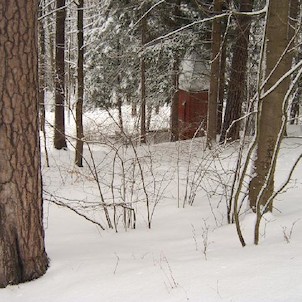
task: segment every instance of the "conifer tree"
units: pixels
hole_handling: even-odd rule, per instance
[[[48,266],[48,259],[45,251],[43,221],[42,196],[41,167],[39,139],[38,72],[37,22],[38,8],[38,0],[0,0],[0,83],[1,87],[0,98],[0,218],[0,287],[5,287],[10,284],[17,284],[38,278],[44,274]]]

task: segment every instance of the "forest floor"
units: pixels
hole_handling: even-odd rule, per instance
[[[44,221],[46,237],[46,249],[51,263],[47,273],[38,280],[0,290],[0,302],[146,302],[214,302],[218,301],[239,302],[302,302],[302,204],[301,200],[302,184],[302,164],[298,165],[286,190],[275,199],[274,212],[263,219],[260,244],[255,247],[253,240],[254,214],[247,211],[241,215],[241,226],[248,246],[242,248],[237,236],[235,225],[226,223],[226,197],[236,154],[236,145],[226,148],[211,156],[203,150],[203,139],[197,139],[194,143],[187,141],[179,143],[165,143],[137,148],[137,155],[131,146],[117,145],[107,141],[100,144],[91,144],[89,148],[85,147],[84,168],[75,167],[72,140],[67,151],[55,151],[50,144],[48,148],[50,167],[46,167],[45,153],[42,154],[45,207]],[[276,187],[283,183],[295,160],[302,153],[302,138],[298,137],[300,130],[296,127],[294,137],[284,139],[279,157],[276,175]],[[104,202],[108,207],[108,214],[115,229],[109,229],[104,210]],[[99,224],[95,224],[72,211],[67,206]],[[131,216],[130,224],[123,222]],[[66,205],[59,206],[51,201]]]

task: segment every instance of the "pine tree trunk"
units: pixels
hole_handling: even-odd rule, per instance
[[[46,141],[46,130],[45,126],[46,120],[45,97],[46,83],[46,54],[45,35],[44,20],[42,19],[38,21],[39,29],[39,46],[40,51],[39,56],[39,98],[40,120],[40,129],[43,134],[44,144],[44,150],[46,161],[47,168],[49,165],[49,159]],[[39,18],[44,14],[43,8],[45,4],[44,1],[40,1],[39,8]]]
[[[140,132],[140,142],[142,143],[146,143],[146,77],[146,66],[145,61],[144,54],[143,54],[140,60],[141,83],[141,97],[140,112],[141,114],[140,119],[141,123]],[[141,41],[143,47],[146,42],[146,37],[147,23],[146,16],[144,16],[141,21],[142,22],[141,27]],[[143,13],[145,13],[145,10],[143,10]]]
[[[258,115],[257,130],[258,143],[256,153],[256,158],[254,162],[254,176],[249,186],[249,193],[250,207],[258,213],[263,206],[265,206],[264,211],[272,210],[272,202],[268,204],[267,203],[273,192],[274,188],[274,180],[275,162],[273,158],[273,153],[276,146],[277,138],[281,130],[283,114],[283,103],[286,92],[289,86],[289,80],[283,80],[280,85],[260,101],[260,106]],[[282,1],[270,1],[268,15],[267,27],[266,64],[265,76],[269,78],[264,88],[264,92],[269,90],[291,67],[291,63],[290,56],[283,54],[288,44],[289,0]]]
[[[65,135],[65,109],[64,111],[65,103],[65,45],[65,23],[66,15],[65,0],[57,0],[56,23],[56,64],[55,87],[55,118],[54,141],[54,147],[57,149],[64,149],[67,147]]]
[[[217,126],[217,109],[218,105],[219,85],[220,63],[220,58],[221,36],[221,19],[214,19],[212,26],[212,55],[210,84],[209,99],[208,104],[207,127],[207,147],[211,149],[216,142]],[[214,0],[214,13],[221,13],[223,0]]]
[[[140,142],[142,143],[146,143],[146,96],[145,77],[145,62],[144,58],[141,58],[141,63],[140,61],[141,67],[140,65],[141,71],[141,97],[140,114],[141,112],[140,120],[141,124],[140,131]]]
[[[121,133],[124,133],[123,118],[122,102],[122,98],[120,92],[118,95],[117,102],[118,114],[119,128]]]
[[[46,45],[49,45],[48,53],[50,66],[49,67],[49,77],[47,83],[50,91],[54,91],[55,89],[56,68],[55,59],[55,48],[56,50],[55,41],[55,25],[51,16],[53,10],[55,10],[55,3],[51,4],[53,5],[48,5],[48,6],[45,13],[48,15],[45,19],[46,24],[45,29],[46,33],[47,41]]]
[[[121,83],[121,76],[120,71],[117,76],[117,84],[118,88],[117,93],[117,107],[118,111],[119,129],[121,134],[123,135],[124,133],[123,119],[122,112],[122,108],[123,102],[122,102]],[[122,56],[120,44],[120,41],[118,41],[117,44],[117,52],[119,57],[121,57]],[[121,67],[121,62],[119,58],[118,60],[118,66],[120,66],[119,70]]]
[[[171,116],[170,120],[171,126],[171,139],[170,137],[171,142],[174,142],[179,140],[179,112],[178,114],[179,108],[178,86],[179,74],[179,64],[176,54],[173,63],[173,72],[172,77],[173,93],[171,103]]]
[[[242,109],[242,104],[244,99],[245,93],[246,74],[248,57],[248,49],[250,30],[250,17],[245,15],[239,15],[237,18],[237,26],[235,34],[236,40],[234,46],[229,87],[223,125],[220,139],[220,143],[226,140],[233,141],[239,139],[240,127],[240,122],[237,120],[241,117]],[[253,7],[253,0],[241,0],[240,5],[240,12],[251,12]]]
[[[44,27],[43,20],[40,20],[38,26],[39,24],[39,44],[40,48],[39,61],[39,95],[40,117],[40,130],[44,132],[45,130],[45,67],[46,69],[45,58],[46,51],[45,44],[45,32]],[[39,16],[40,18],[43,14],[43,7],[41,7],[45,4],[41,1],[39,8]]]
[[[225,80],[226,60],[226,41],[224,41],[224,43],[221,48],[220,68],[219,81],[218,103],[217,106],[217,133],[221,133],[223,114],[223,108],[225,92]]]
[[[171,136],[170,141],[174,142],[179,140],[179,106],[178,89],[179,83],[179,63],[178,54],[174,53],[172,69],[172,81],[173,93],[171,99],[171,104],[170,125]],[[176,2],[175,0],[174,10],[173,14],[175,19],[179,18],[180,14],[180,10],[181,0],[177,0]],[[175,29],[179,28],[179,26],[176,21],[174,28]]]
[[[83,167],[83,140],[84,136],[83,125],[83,109],[84,87],[84,46],[83,23],[83,12],[84,0],[79,0],[77,20],[78,32],[78,62],[77,79],[78,83],[77,87],[78,89],[76,107],[76,132],[77,136],[76,147],[76,153],[75,162],[78,167]]]
[[[148,104],[147,107],[147,113],[146,126],[146,130],[149,131],[151,126],[152,114],[153,106],[150,104]]]
[[[0,0],[0,84],[1,88],[0,97],[0,201],[0,287],[5,287],[10,284],[16,284],[38,278],[45,273],[48,266],[48,259],[45,251],[42,212],[42,190],[40,164],[38,91],[37,27],[38,0]]]

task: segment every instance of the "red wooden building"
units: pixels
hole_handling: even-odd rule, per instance
[[[184,59],[181,65],[181,70],[179,78],[178,104],[179,134],[180,139],[190,139],[196,136],[200,136],[205,135],[208,103],[209,77],[209,66],[207,65],[207,61],[201,59],[197,52],[193,52]]]
[[[208,103],[208,90],[203,91],[199,92],[190,92],[183,90],[179,90],[178,94],[179,102],[178,110],[179,126],[179,135],[180,139],[188,139],[192,138],[196,136],[201,136],[205,134],[206,126],[207,113]]]

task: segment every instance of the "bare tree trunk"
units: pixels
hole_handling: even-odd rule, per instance
[[[55,65],[55,25],[51,16],[51,14],[55,9],[56,3],[52,3],[52,4],[48,3],[48,6],[45,13],[50,16],[45,17],[46,25],[45,27],[46,35],[48,39],[46,45],[49,45],[48,53],[49,57],[49,65],[50,63],[49,70],[49,76],[47,84],[48,84],[49,90],[54,91],[55,87],[56,68]]]
[[[218,95],[217,114],[217,133],[221,133],[223,114],[223,107],[225,92],[225,80],[226,60],[226,41],[224,41],[224,43],[221,48],[221,52],[219,78],[219,90]]]
[[[123,120],[122,111],[122,102],[121,83],[121,76],[120,72],[118,72],[117,79],[117,84],[118,88],[117,95],[117,100],[118,116],[120,132],[122,135],[124,132]],[[119,55],[118,64],[119,68],[121,68],[121,64],[120,60],[121,54],[120,41],[118,41],[117,47],[118,57]]]
[[[67,147],[65,135],[65,84],[65,27],[66,11],[65,4],[65,0],[57,0],[56,23],[56,75],[55,82],[55,116],[54,139],[54,147],[57,149],[64,149]]]
[[[77,87],[78,89],[76,107],[76,133],[77,137],[76,146],[76,150],[75,162],[78,167],[83,167],[83,140],[84,136],[83,125],[83,109],[84,87],[84,49],[83,20],[83,16],[84,0],[79,0],[78,9],[77,20],[78,34],[77,32],[78,38],[78,59],[77,82],[78,80]]]
[[[226,139],[232,141],[239,139],[240,127],[240,122],[237,120],[241,117],[242,111],[242,105],[246,92],[245,87],[248,56],[248,50],[250,30],[250,16],[244,15],[238,15],[237,20],[237,25],[235,35],[236,40],[234,46],[231,68],[231,73],[226,106],[220,142],[224,142]],[[240,5],[240,12],[251,12],[253,7],[253,0],[241,0]]]
[[[269,205],[267,203],[273,192],[274,188],[274,174],[276,161],[276,157],[273,156],[276,145],[277,139],[280,134],[283,116],[283,104],[285,95],[289,85],[289,80],[285,79],[275,89],[258,102],[260,102],[257,125],[257,134],[258,142],[254,164],[254,176],[249,185],[249,191],[250,207],[261,217],[260,212],[261,207],[265,207],[261,211],[265,211],[272,210],[272,201]],[[288,44],[289,0],[281,1],[270,1],[268,13],[267,29],[266,62],[265,76],[268,78],[264,88],[264,92],[268,91],[291,67],[291,61],[290,56],[284,54]]]
[[[147,114],[146,127],[147,131],[149,131],[151,126],[152,114],[153,106],[150,104],[148,104],[147,107]]]
[[[66,51],[65,56],[67,56],[67,61],[65,64],[65,79],[64,77],[65,83],[65,89],[64,106],[67,110],[67,120],[69,124],[71,119],[72,103],[71,99],[72,95],[72,90],[71,88],[73,80],[72,79],[72,67],[71,69],[72,63],[71,64],[72,56],[72,51],[73,46],[71,42],[72,36],[71,34],[68,40],[67,38],[65,53]],[[67,31],[70,31],[72,27],[70,25],[67,27]],[[67,22],[70,23],[72,22]]]
[[[145,77],[145,62],[144,58],[141,58],[141,101],[141,105],[140,110],[141,114],[140,118],[141,124],[140,142],[142,143],[146,143],[146,96]]]
[[[171,119],[170,117],[171,123],[171,142],[174,142],[179,140],[179,112],[178,114],[179,108],[178,85],[179,75],[179,62],[175,55],[174,54],[173,68],[172,81],[173,89],[173,93],[171,103]]]
[[[0,201],[0,287],[5,287],[10,284],[16,284],[36,279],[45,273],[48,266],[48,259],[45,251],[43,223],[40,149],[39,142],[38,73],[37,28],[38,0],[0,0],[0,101]]]
[[[217,106],[219,91],[219,80],[220,58],[221,36],[221,19],[214,19],[212,26],[212,57],[211,68],[210,87],[208,107],[207,124],[207,147],[211,149],[216,142],[217,128],[217,110],[218,104]],[[222,9],[223,0],[214,0],[214,13],[221,13]]]
[[[178,88],[179,84],[179,61],[177,53],[174,53],[172,69],[172,81],[173,93],[171,99],[171,107],[170,126],[171,136],[170,141],[174,142],[179,140],[179,108]],[[179,17],[180,15],[180,8],[181,0],[177,0],[174,6],[174,14],[175,18]],[[177,23],[177,21],[174,28],[176,29],[179,27]]]
[[[45,56],[46,52],[45,45],[45,32],[44,27],[43,20],[40,20],[38,24],[39,26],[39,43],[40,47],[39,62],[39,95],[40,117],[40,127],[41,131],[45,132]],[[43,14],[43,6],[44,4],[41,0],[39,8],[39,16],[41,17]]]
[[[143,54],[140,60],[141,83],[141,101],[140,112],[141,114],[140,119],[141,117],[140,142],[142,143],[146,143],[146,81],[145,77],[146,69],[145,59]],[[141,21],[141,42],[143,47],[146,42],[146,37],[147,23],[146,16],[144,16]],[[144,9],[142,13],[145,13]]]
[[[290,40],[295,38],[296,31],[298,23],[298,18],[299,14],[301,17],[300,0],[290,0],[290,7],[289,34],[289,38]],[[299,104],[301,89],[301,83],[298,83],[297,93],[296,94],[293,101],[291,106],[290,117],[290,124],[294,124],[296,120],[297,123],[298,122],[299,110]],[[296,60],[302,59],[301,58],[301,53],[299,59],[299,53],[296,58]]]
[[[120,94],[118,94],[117,104],[118,110],[118,116],[119,124],[120,132],[123,133],[124,131],[123,121],[122,110],[122,98]]]
[[[47,147],[46,142],[46,133],[45,124],[46,120],[45,103],[46,78],[46,66],[45,61],[46,52],[45,41],[45,37],[44,20],[40,20],[38,24],[39,26],[39,43],[40,47],[39,60],[39,94],[40,128],[41,132],[42,130],[44,141],[44,149],[47,167],[49,167],[49,160]],[[41,1],[39,5],[39,14],[40,18],[43,14],[43,11],[44,1]]]

